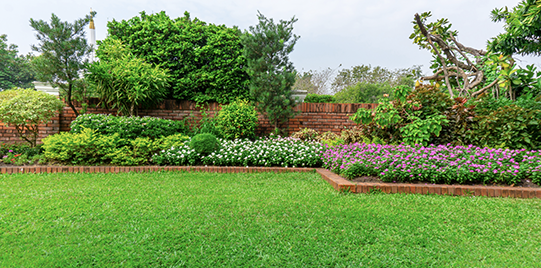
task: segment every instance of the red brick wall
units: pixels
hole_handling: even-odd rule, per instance
[[[342,129],[352,127],[356,124],[348,118],[360,107],[371,109],[375,108],[378,104],[347,104],[325,103],[303,103],[294,108],[301,112],[294,118],[289,120],[287,125],[290,134],[304,128],[311,128],[322,132],[331,131],[339,134]],[[198,120],[202,118],[201,108],[196,107],[196,103],[189,101],[184,101],[166,100],[158,107],[151,109],[139,109],[139,116],[149,116],[175,120],[181,120],[187,117]],[[62,112],[50,122],[39,126],[39,140],[49,135],[64,131],[70,131],[70,123],[76,118],[70,107],[64,107]],[[0,122],[0,142],[5,142],[12,143],[20,140],[14,127],[6,126]],[[268,134],[274,129],[265,117],[259,114],[259,126],[256,132],[260,135]],[[88,108],[87,113],[104,114],[116,114],[116,110],[108,110],[101,108]],[[216,103],[212,103],[204,107],[212,117],[220,109],[220,105]]]

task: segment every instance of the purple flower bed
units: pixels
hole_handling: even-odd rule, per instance
[[[488,184],[495,183],[516,184],[525,179],[530,180],[534,183],[541,185],[541,150],[535,151],[482,148],[471,146],[456,146],[444,145],[434,146],[384,145],[357,143],[354,144],[334,146],[324,149],[322,158],[324,167],[348,178],[353,178],[357,176],[379,176],[381,180],[388,182],[397,181],[401,182],[418,181],[437,183],[456,184],[481,183]]]

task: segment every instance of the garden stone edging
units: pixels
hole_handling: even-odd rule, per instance
[[[313,172],[316,168],[295,168],[273,167],[247,167],[215,166],[18,166],[16,167],[0,167],[0,174],[29,173],[108,173],[131,172],[142,172],[165,171],[185,171],[190,172],[195,171],[204,172],[227,173],[244,173],[267,172],[281,173],[286,172]]]
[[[541,198],[541,188],[506,187],[486,186],[452,185],[441,185],[435,184],[431,185],[396,183],[367,183],[351,182],[332,172],[326,169],[320,168],[295,168],[273,167],[234,167],[212,166],[104,166],[18,166],[16,167],[0,167],[0,174],[31,173],[108,173],[131,172],[173,171],[231,173],[244,173],[267,172],[281,173],[288,172],[313,172],[314,170],[336,190],[354,193],[368,193],[374,190],[380,191],[384,193],[398,193],[431,194],[459,196],[476,196],[499,197],[530,198]]]
[[[318,168],[317,173],[319,174],[338,191],[348,191],[352,193],[368,193],[374,190],[389,194],[390,193],[403,193],[426,194],[448,195],[455,196],[475,196],[498,197],[531,198],[541,198],[541,188],[508,187],[490,186],[449,185],[433,184],[429,185],[398,183],[383,183],[351,182],[332,172],[326,169]]]

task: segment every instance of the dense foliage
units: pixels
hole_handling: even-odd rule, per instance
[[[26,56],[18,55],[18,50],[16,45],[7,43],[7,35],[0,35],[0,91],[15,87],[24,88],[29,88],[34,87],[32,83],[35,79],[35,75],[31,67],[31,60],[33,57],[30,53]]]
[[[118,39],[109,38],[102,42],[97,52],[97,56],[101,59],[89,66],[88,71],[85,76],[88,81],[92,83],[100,97],[110,108],[117,108],[122,115],[131,116],[137,115],[138,106],[147,107],[161,103],[166,96],[170,77],[166,70],[150,64],[132,54]]]
[[[99,114],[85,114],[77,117],[70,125],[70,133],[81,133],[86,128],[94,130],[98,133],[106,135],[111,135],[118,134],[120,138],[129,139],[134,139],[138,137],[148,137],[154,139],[164,136],[169,136],[178,133],[188,133],[189,129],[185,121],[179,121],[163,119],[152,117],[130,117]]]
[[[308,93],[304,100],[305,103],[332,103],[336,102],[336,99],[334,95],[326,95],[312,94]]]
[[[418,145],[414,146],[402,145],[382,145],[359,143],[339,146],[327,148],[323,155],[323,166],[335,172],[350,178],[363,175],[378,176],[384,181],[390,182],[395,181],[405,182],[416,181],[453,184],[477,183],[490,184],[494,183],[517,184],[526,179],[541,185],[541,151],[514,150],[482,148],[473,146],[459,146],[443,145],[426,147]]]
[[[175,135],[153,139],[146,137],[139,137],[132,139],[123,138],[117,133],[110,135],[101,134],[96,131],[89,128],[85,128],[77,133],[64,132],[46,137],[43,141],[44,156],[50,161],[77,165],[92,164],[135,165],[143,165],[148,163],[152,154],[160,150],[183,145],[189,138],[183,135]]]
[[[391,85],[383,83],[378,84],[362,82],[360,82],[354,85],[346,87],[334,95],[337,103],[376,103],[385,95],[391,95],[393,92],[393,88]]]
[[[421,66],[413,66],[409,68],[390,70],[384,67],[377,66],[373,67],[370,65],[359,65],[353,67],[340,70],[334,79],[331,85],[331,92],[336,93],[341,92],[348,88],[354,87],[359,84],[370,85],[376,85],[380,87],[388,87],[392,88],[401,85],[413,86],[416,80],[418,80],[422,75],[422,71]]]
[[[189,143],[190,148],[192,148],[195,152],[196,153],[205,156],[212,153],[218,149],[219,149],[220,145],[220,144],[217,138],[213,134],[207,133],[201,133],[203,134],[198,134],[192,137]]]
[[[507,55],[511,55],[516,53],[521,55],[532,54],[537,55],[541,54],[541,46],[538,39],[541,38],[541,0],[524,0],[511,10],[507,8],[494,9],[492,12],[492,18],[494,22],[505,21],[504,28],[505,32],[500,34],[489,42],[489,49]]]
[[[8,144],[2,143],[0,146],[0,161],[6,164],[22,165],[31,164],[35,164],[37,163],[42,164],[46,161],[42,156],[42,147],[39,145],[32,147],[28,144]]]
[[[163,12],[147,15],[144,11],[137,16],[127,20],[118,21],[114,20],[108,23],[108,38],[118,38],[138,57],[147,62],[168,70],[171,77],[171,82],[167,88],[168,96],[178,99],[186,99],[198,102],[205,102],[214,101],[222,103],[226,103],[234,100],[238,97],[249,98],[248,85],[248,76],[246,72],[246,61],[241,53],[243,48],[240,42],[241,31],[236,28],[229,28],[223,25],[208,24],[196,18],[192,20],[187,12],[184,17],[171,19]]]
[[[29,143],[32,147],[36,146],[38,134],[38,125],[42,123],[47,123],[64,107],[64,103],[59,100],[57,96],[50,95],[44,92],[38,91],[31,89],[15,89],[0,92],[0,119],[3,123],[15,126],[19,137]]]
[[[321,157],[320,153],[324,146],[317,142],[304,142],[298,139],[292,138],[265,138],[252,141],[246,139],[226,140],[220,140],[221,149],[208,155],[202,155],[186,144],[182,146],[164,150],[153,156],[153,162],[159,165],[194,165],[198,164],[222,166],[271,166],[294,167],[317,167],[321,165]]]
[[[405,87],[395,89],[395,100],[382,99],[375,110],[360,109],[350,118],[359,124],[361,134],[371,139],[377,137],[388,143],[399,143],[404,142],[411,145],[418,144],[444,144],[485,146],[516,149],[536,149],[541,148],[541,103],[527,95],[514,102],[504,98],[496,99],[486,96],[469,100],[459,97],[452,99],[447,95],[434,86],[421,85],[412,90]]]
[[[279,126],[297,114],[293,109],[297,104],[292,95],[292,87],[295,81],[296,73],[292,63],[289,60],[289,55],[293,50],[295,44],[299,37],[293,34],[293,23],[297,21],[294,17],[289,21],[280,20],[278,24],[259,13],[258,16],[259,22],[255,27],[250,25],[250,31],[244,34],[242,38],[242,42],[244,46],[244,55],[247,60],[248,72],[250,76],[250,96],[256,101],[257,109],[267,117],[276,134],[281,131]]]
[[[216,122],[216,129],[220,132],[222,137],[226,139],[250,138],[251,139],[255,138],[255,132],[258,125],[258,115],[255,107],[246,100],[237,99],[237,100],[227,105],[222,105],[220,110],[215,118]]]

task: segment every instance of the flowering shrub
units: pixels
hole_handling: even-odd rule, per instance
[[[471,183],[496,183],[515,184],[524,179],[531,179],[533,183],[541,184],[541,151],[536,151],[482,148],[472,146],[456,146],[444,145],[434,146],[384,145],[356,143],[354,144],[331,147],[327,147],[323,154],[323,167],[327,168],[336,173],[340,173],[349,178],[362,175],[378,176],[384,181],[399,181],[403,182],[414,181],[424,181],[434,183],[460,184]]]
[[[243,139],[238,139],[230,141],[220,139],[221,149],[206,156],[201,155],[196,152],[186,144],[179,147],[173,147],[168,150],[163,150],[159,153],[154,155],[152,161],[160,165],[191,165],[200,164],[222,166],[271,166],[294,167],[316,167],[321,165],[321,153],[323,146],[317,142],[302,141],[294,138],[267,138],[254,141]]]
[[[38,128],[38,124],[47,123],[61,110],[64,105],[57,97],[43,92],[32,89],[14,89],[0,92],[0,119],[4,124],[8,124],[14,126],[19,137],[29,143],[30,147],[36,147],[37,138],[39,133]]]

